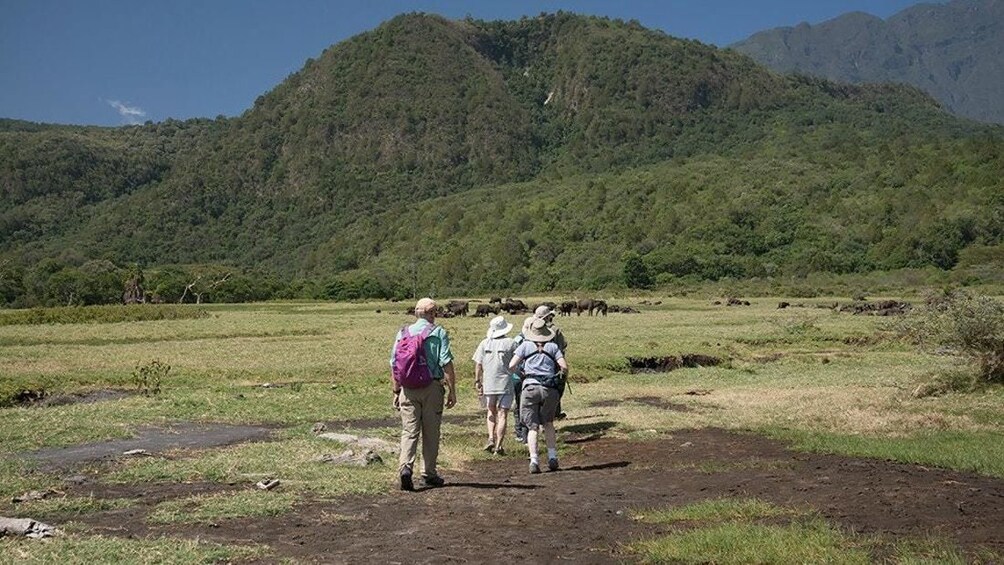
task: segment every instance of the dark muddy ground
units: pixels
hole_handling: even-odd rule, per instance
[[[560,471],[529,476],[525,459],[515,457],[473,463],[464,473],[444,469],[447,487],[410,493],[399,492],[390,484],[386,495],[325,501],[305,500],[292,513],[268,519],[232,519],[210,526],[150,526],[144,518],[160,500],[239,486],[192,485],[80,486],[80,493],[104,497],[139,497],[137,506],[78,518],[96,533],[129,536],[173,534],[231,543],[260,542],[273,548],[275,561],[286,557],[326,563],[448,563],[513,561],[541,563],[576,562],[605,563],[633,560],[623,547],[632,541],[658,534],[661,528],[632,520],[633,511],[672,507],[719,497],[755,497],[783,506],[815,509],[828,519],[852,531],[897,536],[941,535],[973,553],[983,547],[1004,555],[1004,480],[905,464],[788,451],[780,443],[755,436],[712,430],[683,431],[658,440],[636,442],[606,437],[602,425],[564,426],[563,438],[569,446]]]
[[[140,429],[134,438],[90,443],[58,448],[49,448],[23,453],[24,458],[37,462],[40,469],[51,471],[67,470],[88,463],[122,457],[123,452],[140,449],[145,450],[152,455],[175,449],[188,448],[210,448],[248,441],[267,439],[275,429],[259,426],[215,424],[176,423],[168,427],[148,427]]]

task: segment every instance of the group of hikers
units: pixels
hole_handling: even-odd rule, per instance
[[[472,358],[475,364],[475,382],[482,408],[486,410],[488,441],[483,450],[498,455],[504,455],[504,442],[510,410],[516,415],[516,439],[527,444],[529,452],[529,473],[541,473],[538,449],[539,433],[543,430],[547,452],[547,467],[551,472],[559,469],[554,421],[561,414],[560,400],[565,388],[568,366],[564,356],[567,343],[562,333],[553,323],[555,312],[549,305],[541,305],[524,321],[520,333],[514,337],[508,337],[514,326],[502,316],[495,317],[489,323],[485,339],[479,343]],[[391,353],[393,404],[400,412],[402,423],[399,475],[401,490],[414,491],[414,467],[420,438],[422,443],[422,478],[426,487],[439,487],[445,483],[436,470],[443,410],[456,405],[456,377],[448,332],[436,323],[437,303],[430,298],[422,298],[415,306],[416,321],[403,327],[397,334]]]

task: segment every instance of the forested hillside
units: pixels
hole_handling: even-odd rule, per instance
[[[1002,130],[956,120],[916,88],[892,86],[853,86],[773,73],[740,54],[674,38],[624,22],[562,13],[508,22],[454,21],[423,14],[405,15],[324,51],[237,118],[151,124],[111,129],[0,122],[0,300],[16,304],[82,302],[91,272],[135,276],[141,264],[164,299],[176,299],[186,279],[220,280],[226,273],[241,272],[241,291],[229,299],[321,292],[333,297],[592,288],[623,285],[623,262],[640,258],[652,281],[853,272],[923,266],[951,269],[970,248],[981,258],[999,256],[1004,168]]]

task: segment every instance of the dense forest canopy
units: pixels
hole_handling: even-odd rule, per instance
[[[262,97],[239,118],[164,122],[118,128],[69,127],[0,120],[0,303],[19,305],[112,301],[114,284],[146,272],[148,292],[175,301],[184,286],[228,279],[204,294],[215,301],[307,294],[344,298],[440,293],[569,290],[689,280],[864,272],[912,267],[1000,266],[1004,200],[1003,130],[953,118],[916,88],[887,85],[854,86],[770,71],[737,53],[667,36],[629,22],[560,13],[511,21],[448,20],[425,14],[407,14],[332,47]]]

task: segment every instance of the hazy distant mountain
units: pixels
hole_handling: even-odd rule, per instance
[[[852,12],[817,25],[803,24],[763,31],[731,47],[776,70],[809,74],[846,82],[900,82],[916,86],[929,93],[956,114],[991,123],[1004,123],[1004,0],[955,0],[946,4],[919,4],[904,10],[885,20],[860,12]]]

